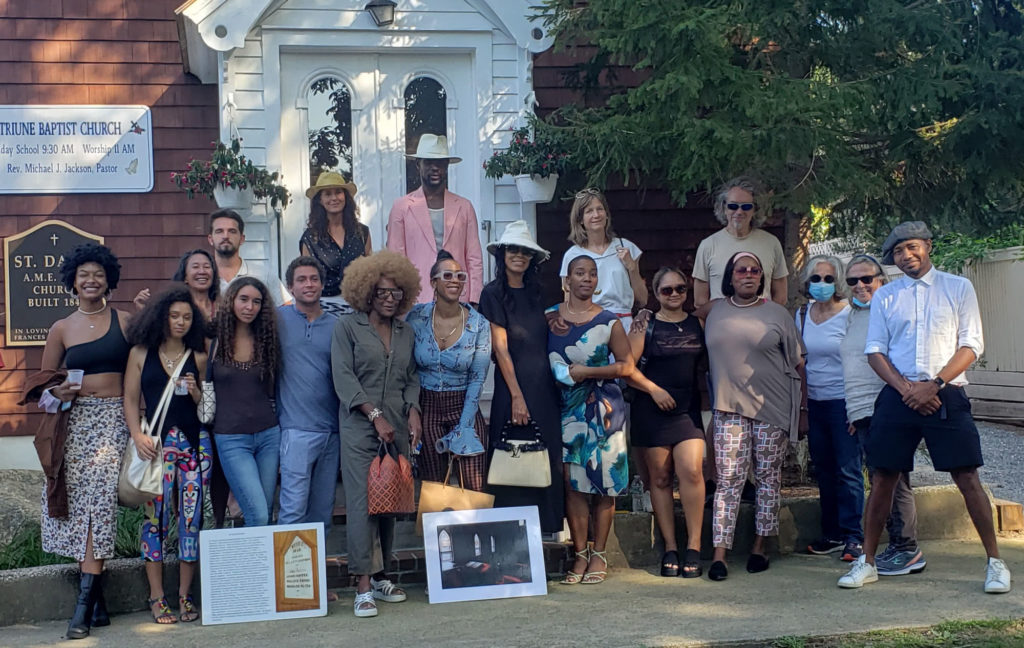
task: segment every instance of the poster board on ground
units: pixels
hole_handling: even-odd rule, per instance
[[[202,602],[202,623],[207,625],[323,616],[327,615],[325,545],[323,523],[316,523],[228,529],[205,530],[200,533],[200,563]]]
[[[464,601],[547,595],[547,583],[538,511],[536,506],[426,513],[423,517],[426,570],[431,604]]]

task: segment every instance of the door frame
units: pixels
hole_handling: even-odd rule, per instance
[[[268,137],[266,144],[267,166],[284,169],[309,164],[306,159],[295,161],[308,147],[303,130],[301,146],[286,143],[284,112],[294,111],[298,97],[281,95],[281,70],[284,57],[290,54],[311,54],[321,56],[367,54],[381,56],[392,54],[451,54],[469,56],[470,79],[461,87],[469,87],[469,96],[455,96],[458,107],[472,105],[473,120],[470,141],[452,141],[452,148],[464,160],[450,171],[450,188],[470,200],[476,209],[480,226],[478,233],[483,247],[493,233],[494,213],[493,185],[486,182],[480,165],[490,154],[491,143],[486,134],[492,131],[490,98],[492,87],[492,36],[490,31],[444,32],[425,33],[411,40],[408,35],[356,30],[315,32],[263,27],[262,51],[265,125],[269,129],[278,128],[278,137]],[[284,240],[278,242],[281,265],[287,265],[297,247],[297,239],[290,233],[305,223],[308,213],[308,202],[303,195],[297,195],[281,215],[281,233]],[[298,88],[306,88],[317,72],[338,74],[340,66],[320,66],[311,71]],[[360,183],[360,190],[378,191],[382,202],[389,193],[384,191],[383,171],[379,175],[380,187],[374,188],[370,182]],[[374,231],[374,250],[382,249],[386,240],[378,240],[379,233]],[[426,66],[415,66],[431,74],[440,72],[450,80],[450,75]],[[401,191],[398,195],[404,195],[404,171],[398,174]],[[485,264],[485,281],[490,278],[490,264]],[[387,214],[371,215],[386,222]],[[353,122],[357,107],[353,96]],[[450,134],[459,132],[449,123]],[[382,207],[385,212],[390,209],[390,203]],[[410,70],[405,77],[413,78]]]

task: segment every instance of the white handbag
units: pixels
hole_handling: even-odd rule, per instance
[[[552,480],[548,451],[536,422],[530,420],[526,425],[532,427],[535,438],[531,440],[508,440],[508,433],[513,426],[510,420],[503,428],[500,441],[495,444],[487,479],[488,485],[545,488],[551,486]]]
[[[134,439],[129,437],[122,459],[118,483],[118,500],[121,505],[132,508],[137,507],[153,499],[162,493],[163,470],[163,459],[160,432],[163,427],[170,401],[173,395],[175,384],[185,363],[191,354],[191,350],[187,350],[175,367],[165,387],[158,404],[149,418],[143,417],[141,421],[142,433],[151,438],[157,455],[151,460],[145,460],[139,457]],[[156,425],[152,424],[153,419],[157,421]]]
[[[201,423],[208,425],[214,422],[216,411],[216,395],[213,380],[212,382],[214,355],[216,347],[216,342],[214,342],[210,349],[208,357],[208,364],[205,379],[201,381],[200,387],[202,392],[199,404],[197,406],[197,416]]]

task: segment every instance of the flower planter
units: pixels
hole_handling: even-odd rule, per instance
[[[521,174],[514,177],[516,185],[523,203],[545,203],[551,201],[554,195],[558,178],[558,174],[553,174],[545,178],[538,176],[527,174]]]
[[[247,210],[251,209],[252,204],[254,200],[254,192],[251,187],[243,189],[218,185],[213,190],[215,203],[222,209]]]

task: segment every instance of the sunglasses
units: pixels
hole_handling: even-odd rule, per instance
[[[817,274],[810,275],[809,282],[812,283],[818,283],[823,282],[829,284],[835,283],[836,278],[832,275],[826,275],[822,276]]]
[[[517,245],[505,245],[504,248],[507,254],[516,255],[520,255],[530,257],[532,257],[534,252],[529,248]]]
[[[866,285],[872,283],[879,275],[875,274],[856,277],[847,277],[846,280],[847,285],[851,287],[855,286],[858,282],[862,283]]]
[[[687,286],[682,284],[674,286],[663,286],[659,288],[659,293],[661,296],[668,297],[674,293],[678,293],[680,295],[685,295],[687,292]]]
[[[404,290],[401,288],[374,288],[374,296],[378,299],[384,301],[389,297],[396,301],[400,301],[404,296]]]
[[[733,273],[736,275],[748,275],[754,277],[759,277],[762,273],[762,269],[758,267],[754,266],[750,266],[742,267],[736,266],[738,267],[734,267]]]
[[[448,270],[439,272],[431,277],[433,279],[440,279],[446,282],[451,282],[453,281],[463,283],[467,281],[468,277],[468,273],[461,271],[452,271]]]
[[[732,211],[741,210],[745,212],[750,211],[754,209],[756,205],[753,203],[737,203],[731,202],[726,204],[726,208]]]
[[[575,199],[580,199],[584,198],[588,196],[598,196],[602,193],[596,188],[591,187],[580,191],[575,194]]]

